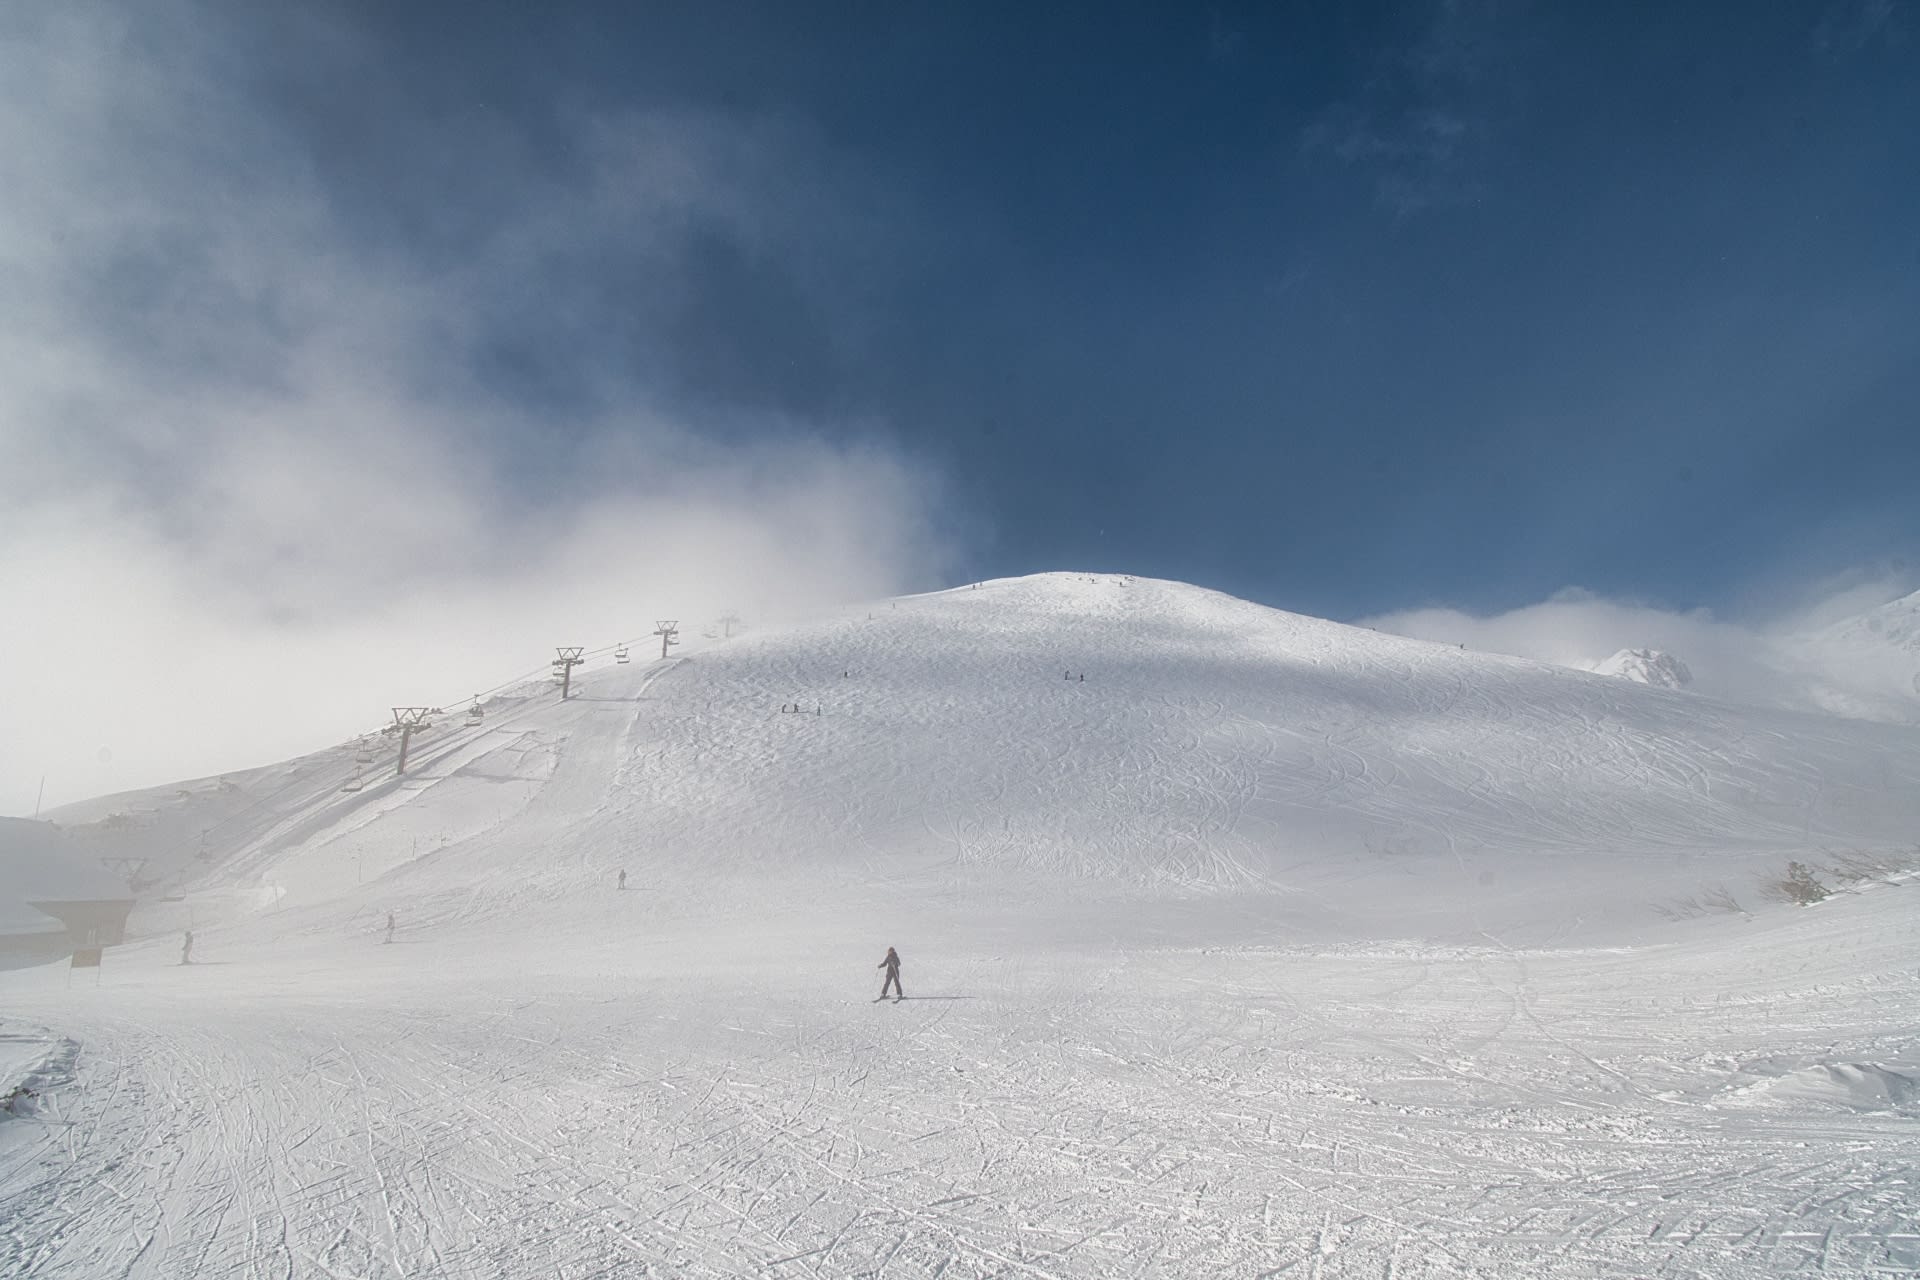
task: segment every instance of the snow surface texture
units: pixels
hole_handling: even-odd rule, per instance
[[[1692,684],[1692,675],[1684,663],[1670,654],[1654,649],[1630,648],[1621,650],[1595,666],[1594,673],[1627,679],[1637,683],[1672,689],[1684,688]]]
[[[1694,695],[1355,630],[1153,580],[1051,574],[891,602],[660,662],[583,669],[572,701],[532,686],[421,739],[403,780],[384,746],[353,793],[354,745],[275,768],[57,814],[87,857],[136,839],[153,852],[151,895],[95,986],[56,967],[0,974],[4,1007],[80,1045],[32,1116],[0,1122],[0,1275],[1590,1276],[1920,1275],[1917,906],[1903,870],[1920,827],[1920,730],[1721,704]],[[1875,869],[1812,909],[1764,904],[1760,885],[1831,848]],[[906,1002],[874,1004],[889,943],[903,954]]]

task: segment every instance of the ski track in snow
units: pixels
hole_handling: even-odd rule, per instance
[[[343,795],[348,749],[247,777],[257,796],[222,794],[212,857],[192,861],[184,902],[146,909],[148,940],[112,950],[98,988],[55,967],[0,974],[0,1043],[26,1045],[42,1091],[0,1127],[0,1274],[25,1277],[974,1276],[1605,1277],[1920,1276],[1920,1106],[1835,1103],[1793,1073],[1848,1062],[1919,1076],[1920,924],[1911,886],[1889,885],[1802,910],[1626,927],[1630,906],[1763,868],[1821,838],[1881,848],[1920,814],[1907,792],[1862,781],[1920,765],[1913,731],[1762,712],[1280,616],[1181,587],[1076,578],[1063,626],[1060,583],[1011,583],[914,599],[664,662],[584,672],[564,707],[543,691],[500,699],[484,727],[426,738],[406,780]],[[900,945],[909,1000],[873,1003],[886,944]],[[180,966],[172,916],[192,904],[199,964]]]
[[[1855,952],[1839,955],[1799,920],[1646,954],[1402,946],[1394,953],[1230,949],[979,955],[908,968],[909,992],[969,997],[874,1004],[843,989],[865,977],[799,961],[763,983],[717,982],[689,962],[640,964],[617,993],[491,967],[481,983],[430,970],[411,982],[388,948],[275,995],[271,956],[204,972],[130,960],[125,991],[16,984],[10,1002],[62,1020],[84,1043],[75,1081],[37,1122],[10,1122],[0,1192],[7,1213],[0,1273],[25,1276],[310,1275],[1374,1275],[1693,1276],[1920,1274],[1915,1114],[1734,1107],[1725,1085],[1737,1062],[1759,1055],[1898,1054],[1902,1046],[1862,1039],[1863,1009],[1896,1027],[1920,1001],[1920,981],[1889,976],[1915,943],[1912,914],[1889,894],[1849,904]],[[1767,998],[1707,997],[1727,966]]]

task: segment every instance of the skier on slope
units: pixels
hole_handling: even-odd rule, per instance
[[[885,999],[889,987],[895,992],[896,1002],[904,998],[903,990],[900,983],[899,972],[901,962],[896,950],[890,946],[884,959],[878,967],[887,970],[880,999]]]

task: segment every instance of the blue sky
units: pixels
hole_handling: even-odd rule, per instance
[[[1779,577],[1910,556],[1920,533],[1909,482],[1920,447],[1920,129],[1920,23],[1903,3],[1550,7],[1457,3],[1294,5],[613,6],[556,17],[518,7],[371,6],[353,15],[354,52],[289,72],[304,34],[281,26],[261,34],[262,104],[366,243],[403,258],[460,255],[512,208],[497,184],[528,169],[564,188],[586,146],[578,120],[630,112],[749,143],[736,180],[783,221],[763,236],[693,211],[660,258],[603,242],[538,272],[482,350],[489,389],[563,422],[601,371],[615,367],[697,432],[749,434],[774,418],[837,438],[884,437],[935,468],[949,486],[964,575],[1094,565],[1197,580],[1307,611],[1352,616],[1422,600],[1499,610],[1573,584],[1685,606],[1735,608]]]
[[[1494,619],[1564,594],[1766,626],[1836,588],[1885,597],[1920,585],[1920,357],[1920,14],[1912,0],[1583,7],[1447,0],[1384,4],[784,5],[87,4],[0,12],[0,447],[0,640],[22,673],[78,661],[101,673],[92,710],[25,686],[0,693],[38,708],[19,739],[64,737],[96,790],[145,772],[96,768],[128,734],[112,710],[148,699],[153,720],[225,725],[188,761],[142,746],[147,773],[299,745],[441,680],[455,692],[536,650],[667,615],[780,614],[809,603],[1066,567],[1180,578],[1301,612],[1355,620],[1431,605]],[[279,736],[260,736],[245,698],[207,710],[236,668],[267,684],[294,661],[303,675]],[[0,760],[9,784],[39,770],[25,750]]]

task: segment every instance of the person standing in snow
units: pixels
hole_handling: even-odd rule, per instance
[[[619,870],[617,881],[617,890],[623,890],[626,888],[627,874],[623,868]]]
[[[903,990],[900,983],[899,971],[901,962],[896,950],[890,946],[884,959],[878,967],[887,970],[880,999],[884,999],[890,987],[894,991],[896,1001],[904,998]]]
[[[184,935],[180,964],[187,965],[191,963],[191,952],[193,941],[193,935],[191,931],[186,931]]]
[[[385,943],[390,944],[393,940],[396,925],[394,914],[390,910],[386,917],[386,924]]]

